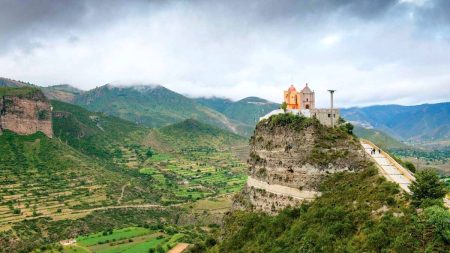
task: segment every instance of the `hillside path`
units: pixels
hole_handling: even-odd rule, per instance
[[[371,157],[378,166],[379,170],[383,175],[385,177],[390,181],[397,183],[404,191],[410,194],[411,192],[409,188],[410,184],[416,179],[411,172],[404,168],[399,164],[388,154],[369,141],[365,140],[361,140],[361,143],[365,150],[367,154],[371,156]],[[375,149],[375,154],[371,153],[372,149]]]
[[[311,200],[315,198],[320,195],[320,193],[315,191],[311,191],[299,190],[299,189],[281,185],[275,184],[270,184],[266,182],[256,179],[250,176],[249,176],[247,180],[247,186],[265,190],[266,191],[274,194],[281,195],[289,196],[296,199],[303,200]]]
[[[168,253],[181,253],[187,250],[190,245],[191,244],[185,243],[178,243],[177,245],[167,252]]]
[[[120,205],[124,195],[125,189],[126,187],[132,185],[130,184],[132,183],[128,182],[122,186],[121,190],[121,194],[118,200],[118,204]]]

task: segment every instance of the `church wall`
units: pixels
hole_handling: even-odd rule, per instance
[[[331,113],[330,109],[311,109],[310,112],[311,117],[315,117],[314,116],[323,124],[327,126],[331,126],[331,119],[330,115]],[[334,123],[336,125],[338,120],[340,116],[340,112],[339,109],[333,109]]]

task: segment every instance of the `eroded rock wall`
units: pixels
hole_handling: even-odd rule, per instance
[[[49,102],[40,91],[28,97],[10,96],[0,96],[0,129],[7,129],[22,135],[32,134],[38,131],[42,132],[51,138],[53,136],[52,125],[52,115],[51,106]]]

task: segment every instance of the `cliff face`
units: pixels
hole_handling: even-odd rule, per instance
[[[17,133],[26,135],[35,133],[39,130],[51,138],[53,135],[51,113],[51,105],[40,90],[33,88],[3,88],[0,92],[0,131],[3,129],[7,129]]]
[[[250,142],[250,157],[248,161],[249,171],[249,178],[242,192],[236,196],[234,207],[239,209],[246,208],[260,210],[270,213],[274,213],[283,208],[313,199],[320,194],[319,185],[322,179],[328,174],[343,171],[356,171],[367,166],[367,159],[358,141],[351,135],[339,127],[334,129],[321,125],[317,120],[290,115],[281,114],[262,121],[257,126]]]

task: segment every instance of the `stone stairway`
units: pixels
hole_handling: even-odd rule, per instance
[[[366,140],[362,140],[361,143],[366,152],[374,161],[378,167],[381,173],[390,181],[397,183],[402,189],[408,193],[411,193],[409,186],[415,179],[412,173],[403,167],[394,160],[391,156],[380,149],[372,143]],[[375,154],[370,153],[374,149],[376,150]]]

